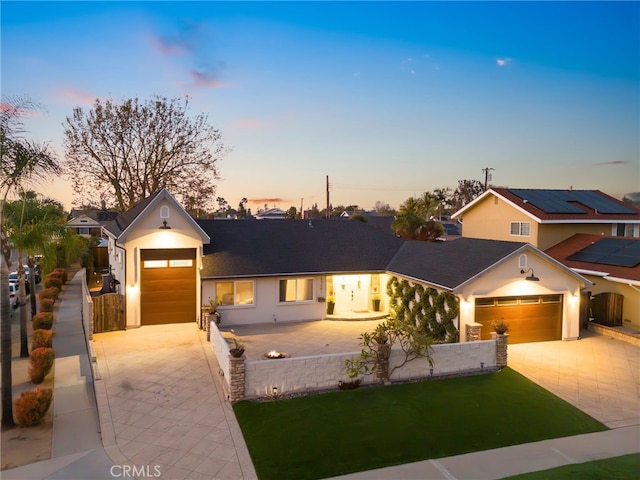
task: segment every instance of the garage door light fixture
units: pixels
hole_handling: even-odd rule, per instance
[[[521,270],[520,273],[523,274],[530,272],[532,274],[526,277],[525,276],[525,280],[539,282],[540,280],[537,276],[536,277],[532,268],[528,268],[527,270]]]
[[[158,228],[164,230],[171,229],[171,228],[167,223],[166,219],[164,219],[162,225]]]

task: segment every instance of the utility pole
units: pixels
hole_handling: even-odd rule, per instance
[[[490,167],[486,167],[481,170],[483,171],[485,176],[484,183],[484,191],[486,191],[488,187],[488,181],[491,180],[491,176],[490,172],[495,170],[495,169]]]
[[[326,179],[326,219],[329,219],[330,217],[329,204],[330,206],[329,186],[329,177],[327,174]]]
[[[300,207],[300,217],[298,218],[302,219],[304,218],[303,205],[303,198],[301,198]]]

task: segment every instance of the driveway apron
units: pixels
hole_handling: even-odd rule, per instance
[[[149,473],[160,472],[162,478],[181,479],[250,479],[257,478],[242,435],[229,403],[224,400],[221,386],[213,374],[217,367],[211,348],[194,324],[174,324],[170,325],[147,326],[136,329],[94,335],[94,347],[97,360],[96,392],[104,446],[112,459],[117,463],[132,465]]]
[[[508,345],[508,362],[509,366],[533,381],[611,428],[640,425],[640,347],[605,336],[583,331],[581,340],[564,342],[560,341]]]

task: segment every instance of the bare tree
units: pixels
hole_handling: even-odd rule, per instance
[[[123,212],[140,200],[161,188],[166,187],[182,200],[189,198],[193,210],[204,209],[215,193],[215,182],[219,177],[217,162],[227,152],[221,140],[221,132],[207,124],[208,118],[202,114],[190,118],[187,114],[189,100],[155,97],[143,103],[136,98],[117,103],[111,99],[103,101],[97,99],[89,112],[77,106],[65,123],[65,172],[72,181],[74,191],[84,199],[98,197]]]

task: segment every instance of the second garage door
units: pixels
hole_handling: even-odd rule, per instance
[[[152,250],[141,250],[141,277],[140,282],[141,304],[141,325],[152,325],[174,323],[183,323],[195,321],[196,315],[196,256],[195,249],[154,249]]]
[[[505,297],[483,298],[476,299],[475,306],[475,321],[482,324],[481,340],[491,339],[492,322],[503,319],[509,326],[509,344],[557,340],[560,340],[562,335],[562,295],[543,295],[539,296]]]

